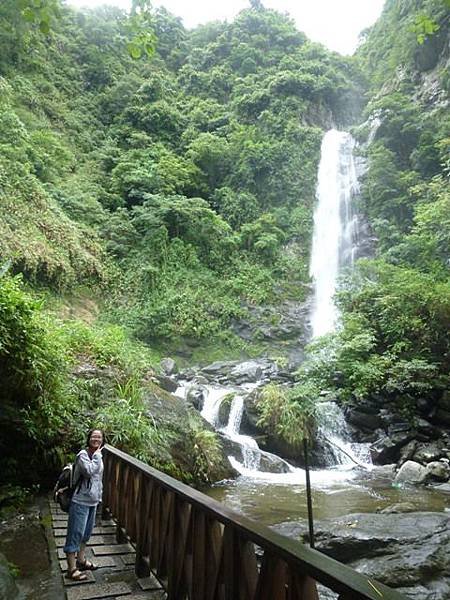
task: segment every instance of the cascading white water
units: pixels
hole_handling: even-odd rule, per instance
[[[217,422],[220,406],[222,401],[226,395],[232,392],[232,390],[226,388],[205,386],[205,392],[206,396],[204,402],[201,414],[209,423],[215,426]]]
[[[338,276],[341,268],[353,264],[357,245],[358,221],[352,207],[352,198],[359,189],[353,152],[355,142],[350,134],[332,129],[326,133],[322,141],[317,190],[317,204],[314,214],[314,227],[310,266],[310,273],[314,283],[314,295],[311,322],[313,337],[321,336],[333,330],[336,324],[337,312],[334,300]]]
[[[336,464],[347,467],[353,467],[358,465],[370,470],[372,463],[370,455],[370,443],[354,443],[347,441],[350,437],[346,420],[340,407],[334,402],[320,402],[318,409],[318,420],[320,424],[318,430],[318,437],[327,441],[330,445],[333,459],[330,461],[329,466],[335,466]]]
[[[243,467],[252,471],[258,470],[260,463],[261,452],[257,443],[253,438],[239,433],[244,407],[244,400],[241,395],[236,394],[233,399],[230,411],[227,425],[222,431],[231,439],[239,444],[241,448],[243,463]],[[229,458],[231,462],[232,457]]]
[[[314,296],[312,306],[311,322],[313,338],[329,333],[335,329],[338,315],[334,299],[339,275],[342,269],[353,265],[358,247],[358,219],[353,207],[353,199],[359,190],[356,167],[353,153],[356,142],[349,133],[332,129],[326,133],[322,141],[317,190],[317,204],[314,214],[314,228],[310,267],[310,271],[314,284]],[[345,439],[347,428],[342,410],[334,403],[322,404],[322,414],[319,434],[328,441],[333,457],[333,464],[351,467],[357,464],[367,466],[371,462],[366,445],[352,444]]]

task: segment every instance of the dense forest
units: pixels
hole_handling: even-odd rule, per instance
[[[449,386],[450,261],[450,141],[448,29],[449,13],[447,0],[388,0],[379,21],[364,33],[356,56],[344,57],[308,40],[289,17],[254,3],[230,23],[214,22],[187,31],[179,19],[162,8],[151,11],[151,35],[155,48],[141,54],[135,44],[132,17],[111,6],[80,12],[58,1],[31,3],[6,0],[0,6],[0,360],[2,380],[0,424],[4,484],[27,455],[29,467],[45,472],[59,465],[81,439],[87,419],[104,427],[112,442],[178,477],[197,482],[208,480],[219,452],[217,438],[190,412],[183,421],[170,416],[170,395],[160,420],[148,412],[149,397],[163,395],[151,379],[160,358],[170,353],[197,364],[217,358],[270,355],[270,346],[256,336],[250,341],[239,338],[231,324],[250,315],[253,306],[276,306],[284,300],[305,301],[311,289],[308,268],[318,163],[323,132],[333,126],[352,130],[367,162],[359,208],[376,238],[375,253],[342,282],[338,300],[343,322],[338,332],[313,342],[293,388],[267,394],[275,407],[274,395],[287,406],[275,425],[281,433],[297,429],[296,408],[313,412],[314,400],[324,390],[331,390],[343,402],[356,404],[371,395],[393,398],[403,413],[413,419],[418,401],[425,396],[437,403]],[[183,463],[180,437],[195,450],[190,464]]]

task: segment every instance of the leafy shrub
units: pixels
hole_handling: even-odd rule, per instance
[[[290,444],[299,446],[304,438],[308,439],[314,424],[315,406],[318,390],[312,385],[306,384],[290,389],[273,384],[266,385],[257,397],[256,404],[259,414],[258,425],[264,426],[268,432],[278,436]]]

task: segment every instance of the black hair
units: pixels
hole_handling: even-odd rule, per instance
[[[94,431],[100,431],[102,435],[102,444],[103,446],[106,442],[106,439],[104,431],[102,429],[94,427],[88,431],[86,444],[89,448],[89,444],[91,436]]]

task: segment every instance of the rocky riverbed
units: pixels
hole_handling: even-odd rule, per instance
[[[324,519],[315,523],[315,545],[318,550],[393,588],[415,600],[448,600],[450,596],[450,513],[420,512],[411,512],[400,514],[394,512],[377,514],[355,513],[332,519]],[[273,528],[284,535],[303,541],[308,540],[307,525],[306,521],[281,523]],[[408,505],[393,507],[393,511],[408,509]]]

